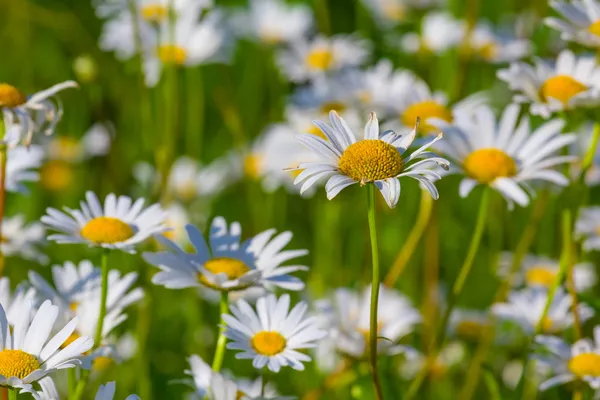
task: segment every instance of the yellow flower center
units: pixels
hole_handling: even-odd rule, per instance
[[[575,356],[570,359],[568,363],[568,369],[575,375],[580,378],[585,376],[589,376],[600,377],[600,355],[593,353],[584,353]]]
[[[245,393],[239,390],[236,392],[236,396],[235,400],[239,400],[243,399],[246,395]]]
[[[404,7],[400,4],[392,1],[388,1],[382,6],[382,10],[385,16],[394,21],[398,21],[402,20],[406,13]]]
[[[458,336],[465,338],[474,340],[479,339],[483,336],[488,326],[477,321],[464,320],[458,323],[455,329]]]
[[[419,127],[419,133],[429,134],[434,132],[438,129],[426,122],[430,118],[437,118],[449,122],[453,122],[453,117],[451,111],[444,106],[431,100],[415,103],[406,108],[406,109],[401,116],[402,123],[406,126],[411,127],[415,125],[418,117],[422,118]]]
[[[141,15],[146,21],[151,22],[157,23],[162,21],[167,18],[168,14],[168,7],[158,4],[149,4],[142,7],[140,11]]]
[[[27,100],[26,96],[19,90],[13,86],[5,83],[0,83],[0,108],[4,107],[13,108],[24,104]]]
[[[305,61],[308,67],[312,69],[319,70],[326,70],[330,68],[333,60],[333,56],[331,51],[326,48],[320,48],[312,51],[307,55]]]
[[[320,110],[323,114],[327,114],[331,111],[335,111],[339,113],[343,113],[346,109],[347,108],[345,104],[341,102],[331,101],[333,102],[326,102],[321,105]]]
[[[430,375],[432,379],[437,380],[443,378],[446,374],[448,370],[448,367],[444,364],[438,361],[435,361],[431,366],[429,372]]]
[[[50,151],[51,155],[59,159],[72,162],[77,160],[82,154],[83,149],[81,143],[76,139],[69,137],[61,136],[53,140],[50,144]]]
[[[12,377],[16,377],[20,379],[23,379],[36,370],[40,368],[40,364],[36,357],[21,350],[5,350],[0,351],[0,374],[6,378]]]
[[[554,325],[554,321],[549,317],[545,317],[541,325],[542,331],[545,333],[552,333],[556,331],[556,327]]]
[[[243,262],[237,259],[222,257],[224,258],[215,258],[207,261],[204,265],[205,269],[214,274],[225,273],[228,280],[233,280],[238,279],[250,271],[250,268]],[[198,275],[200,282],[206,286],[217,289],[221,289],[211,284],[205,276],[201,272]]]
[[[259,354],[266,356],[273,356],[278,354],[282,352],[285,348],[287,343],[285,338],[279,333],[275,331],[261,331],[254,335],[251,339],[251,345],[254,350]]]
[[[164,64],[168,64],[183,65],[186,60],[187,56],[187,50],[179,46],[175,45],[163,45],[158,48],[158,56]]]
[[[597,20],[588,27],[589,32],[595,35],[600,37],[600,20]]]
[[[75,313],[78,307],[79,307],[79,303],[78,302],[74,302],[70,304],[69,307],[72,312]]]
[[[90,220],[83,228],[80,232],[81,236],[95,243],[114,243],[126,241],[134,235],[133,229],[126,223],[117,218],[101,216]]]
[[[546,80],[542,85],[540,89],[540,95],[546,102],[551,98],[558,100],[566,105],[572,97],[587,90],[587,86],[571,77],[566,75],[557,75]]]
[[[45,163],[40,170],[40,182],[43,187],[49,191],[58,192],[62,191],[70,187],[74,179],[74,172],[71,166],[66,162],[59,160],[52,160]]]
[[[363,140],[353,144],[346,148],[339,161],[339,170],[345,175],[357,181],[365,183],[394,177],[402,172],[404,165],[403,159],[397,149],[388,143],[380,140]]]
[[[261,172],[262,158],[259,154],[249,154],[244,158],[243,167],[245,175],[250,178],[254,180],[258,180],[261,176]]]
[[[113,363],[114,362],[112,358],[103,356],[99,356],[94,359],[92,364],[92,368],[97,371],[103,371],[109,368]]]
[[[514,159],[509,156],[501,150],[493,148],[484,148],[475,151],[468,155],[463,162],[463,166],[467,175],[481,183],[487,184],[491,183],[496,179],[502,177],[511,177],[517,175],[517,167]]]
[[[554,282],[556,275],[556,271],[546,267],[542,266],[536,266],[528,269],[525,275],[525,279],[528,285],[542,286],[546,287],[550,287]]]

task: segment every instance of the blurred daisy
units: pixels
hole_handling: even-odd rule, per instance
[[[364,139],[357,141],[347,124],[336,112],[332,111],[330,115],[331,126],[318,120],[314,122],[327,138],[327,140],[308,134],[299,135],[298,140],[321,158],[321,162],[310,162],[300,163],[298,167],[302,171],[295,180],[295,185],[303,182],[300,192],[302,193],[313,185],[320,179],[329,178],[326,185],[327,197],[331,200],[344,188],[357,183],[364,184],[373,183],[381,192],[388,205],[393,208],[398,202],[401,188],[398,178],[405,176],[418,180],[429,192],[434,199],[438,199],[438,192],[430,179],[440,179],[440,175],[424,166],[435,164],[447,169],[449,162],[425,150],[441,138],[441,134],[426,143],[407,157],[402,156],[415,139],[416,128],[406,136],[398,135],[392,131],[387,131],[380,135],[378,118],[372,113],[364,129]]]
[[[29,191],[24,182],[36,182],[39,178],[39,174],[36,170],[41,166],[44,155],[43,149],[39,146],[34,145],[27,148],[24,146],[19,146],[9,149],[7,152],[5,187],[8,192],[15,192],[28,193]]]
[[[127,196],[116,196],[110,193],[106,198],[103,209],[96,195],[89,190],[86,194],[86,201],[81,201],[81,210],[76,210],[65,208],[66,213],[50,208],[46,209],[47,214],[40,220],[51,228],[60,232],[60,234],[49,235],[48,239],[61,243],[79,243],[111,249],[119,249],[131,253],[135,253],[135,246],[152,236],[163,233],[168,229],[165,224],[167,215],[161,208],[159,204],[154,204],[142,211],[145,200],[140,198],[134,202]]]
[[[530,108],[531,114],[548,118],[553,113],[580,107],[593,107],[600,104],[600,70],[594,57],[585,56],[577,57],[569,50],[562,50],[554,64],[550,64],[540,59],[535,59],[535,66],[520,62],[514,63],[507,69],[499,70],[497,74],[498,78],[507,82],[511,90],[517,91],[512,100],[517,103],[531,103]]]
[[[388,25],[395,25],[405,21],[409,8],[408,0],[362,0],[363,5],[370,10],[377,19],[379,21]]]
[[[432,380],[439,381],[446,377],[449,371],[466,359],[466,349],[464,344],[459,342],[450,342],[441,349],[436,359],[430,367],[428,375]],[[427,364],[427,355],[417,353],[410,356],[402,365],[399,372],[404,379],[413,379]]]
[[[575,140],[575,134],[560,134],[566,122],[558,119],[547,122],[531,133],[528,117],[523,117],[517,125],[520,107],[513,104],[505,108],[500,119],[497,120],[491,108],[484,105],[479,106],[473,113],[461,113],[455,116],[454,124],[449,124],[439,120],[433,123],[446,134],[446,140],[438,144],[438,150],[453,161],[451,172],[466,175],[460,183],[459,192],[461,197],[467,197],[474,187],[480,184],[491,186],[506,198],[511,208],[514,201],[521,206],[529,205],[529,196],[523,188],[529,189],[530,181],[546,181],[561,186],[566,186],[569,181],[563,174],[551,168],[572,161],[574,157],[554,155],[562,148]]]
[[[86,156],[91,157],[106,156],[109,152],[111,147],[112,137],[112,132],[114,132],[114,125],[110,122],[96,122],[86,131],[81,139],[81,142],[85,152]]]
[[[281,367],[289,366],[296,370],[304,370],[303,362],[307,362],[312,359],[301,351],[305,349],[315,347],[317,341],[325,337],[326,332],[320,328],[316,317],[306,316],[307,306],[306,302],[300,302],[290,310],[290,295],[284,294],[279,299],[274,295],[263,296],[256,302],[256,312],[245,300],[240,300],[229,308],[232,315],[221,315],[227,327],[224,335],[232,341],[227,344],[228,349],[241,351],[235,355],[237,359],[253,359],[252,365],[259,370],[266,366],[273,372],[279,372]]]
[[[436,11],[426,14],[422,21],[420,33],[408,33],[403,36],[401,42],[401,46],[404,51],[410,53],[427,53],[440,54],[452,48],[456,48],[463,40],[466,28],[464,22],[457,20],[449,13],[445,12]]]
[[[208,398],[210,400],[295,400],[296,397],[269,396],[267,395],[263,396],[259,395],[255,396],[250,395],[240,390],[238,383],[219,374],[213,373],[210,385],[210,390]]]
[[[208,246],[201,232],[191,224],[186,226],[188,236],[197,253],[187,253],[169,239],[163,237],[158,239],[171,251],[143,254],[144,260],[162,269],[152,279],[153,283],[173,289],[202,286],[221,291],[234,291],[247,289],[253,286],[262,286],[272,290],[275,286],[288,290],[302,290],[305,284],[299,279],[288,274],[308,268],[302,265],[281,266],[285,262],[307,254],[307,250],[283,250],[292,239],[292,233],[288,231],[275,235],[275,229],[269,229],[241,243],[241,226],[237,221],[228,226],[224,217],[216,217],[211,224]]]
[[[585,251],[600,250],[600,207],[586,207],[581,209],[578,219],[575,226],[575,235],[583,241],[582,246]]]
[[[323,78],[326,74],[339,71],[346,67],[356,67],[365,63],[370,55],[370,46],[368,41],[349,35],[337,35],[330,37],[318,36],[310,40],[302,39],[290,44],[290,48],[282,51],[279,55],[278,60],[280,67],[286,76],[294,82],[302,82],[314,78]]]
[[[595,0],[576,0],[569,2],[551,1],[550,6],[560,14],[561,18],[551,17],[545,19],[545,24],[561,32],[561,40],[576,42],[585,46],[596,48],[600,46],[600,3]]]
[[[39,381],[42,390],[32,394],[35,400],[60,400],[59,392],[53,380],[49,377],[46,377]],[[116,390],[116,383],[113,381],[104,385],[100,385],[96,394],[93,400],[113,400]],[[130,395],[124,400],[140,400],[139,396],[135,395]]]
[[[224,189],[236,179],[233,160],[230,156],[225,156],[218,159],[209,164],[204,166],[195,160],[186,156],[181,156],[173,164],[170,171],[168,179],[168,190],[178,199],[184,202],[190,202],[201,197],[214,196]]]
[[[138,31],[135,30],[134,18],[127,8],[125,10],[114,15],[103,24],[101,33],[98,42],[98,46],[101,50],[109,52],[114,52],[117,59],[122,60],[127,60],[136,55],[136,51],[142,51],[156,46],[156,33],[152,25],[146,22],[140,14],[137,18],[137,25]],[[142,48],[138,49],[136,45],[136,34],[140,40]]]
[[[518,285],[524,284],[531,287],[549,288],[555,281],[560,268],[560,261],[546,257],[531,255],[527,255],[522,259],[521,268],[513,284]],[[578,292],[587,290],[593,287],[597,281],[597,277],[592,263],[584,262],[573,265],[573,278],[575,287]],[[512,253],[503,253],[501,257],[499,275],[506,275],[509,271],[513,257]]]
[[[571,346],[560,338],[552,336],[538,336],[535,340],[540,349],[546,350],[546,354],[540,354],[534,355],[535,362],[545,369],[550,368],[555,375],[551,378],[546,380],[541,383],[539,388],[543,391],[555,386],[574,381],[581,381],[586,382],[589,386],[595,390],[600,389],[600,327],[596,326],[594,329],[594,340],[586,339],[579,340]]]
[[[489,317],[487,312],[479,310],[461,309],[454,309],[450,318],[449,329],[450,333],[462,339],[473,341],[477,341],[485,337],[486,333],[491,332],[492,328]]]
[[[95,400],[113,400],[115,395],[116,389],[116,383],[113,381],[104,385],[100,385],[97,392],[95,396]],[[125,400],[140,400],[139,396],[135,395],[128,395]]]
[[[232,17],[231,26],[242,35],[250,36],[264,43],[273,44],[277,44],[285,42],[294,42],[304,37],[310,28],[313,22],[312,10],[304,5],[294,4],[288,4],[284,1],[278,0],[250,0],[248,11],[240,11]]]
[[[573,161],[570,170],[570,175],[572,180],[578,180],[582,172],[582,163],[592,143],[594,127],[594,123],[591,121],[586,121],[576,131],[577,140],[573,144],[570,150],[570,154],[578,155],[577,159]],[[600,184],[600,146],[596,146],[595,152],[593,156],[592,162],[585,174],[584,178],[585,182],[588,186],[596,186]]]
[[[10,217],[5,216],[2,220],[2,231],[0,242],[0,249],[4,256],[18,256],[24,259],[35,261],[44,264],[48,262],[48,257],[37,248],[45,242],[45,230],[42,224],[38,222],[34,222],[26,224],[24,215],[20,214]]]
[[[0,306],[5,310],[5,314],[9,325],[14,327],[22,317],[23,312],[29,304],[33,304],[35,302],[36,294],[34,289],[24,284],[19,284],[14,291],[11,291],[10,284],[10,279],[6,277],[0,277]]]
[[[177,203],[171,203],[167,209],[168,216],[165,224],[171,229],[168,231],[163,233],[163,235],[174,242],[183,249],[187,248],[190,244],[185,227],[189,224],[190,220],[189,215],[184,207]]]
[[[492,306],[491,312],[501,319],[512,321],[521,327],[524,333],[529,335],[535,332],[536,327],[540,321],[548,298],[548,291],[537,288],[522,289],[524,290],[510,292],[506,303],[497,303]],[[572,297],[560,287],[555,293],[546,318],[542,323],[542,332],[547,333],[560,333],[572,326],[574,321],[573,313],[571,311]],[[592,309],[583,303],[579,303],[577,306],[579,317],[582,322],[592,317],[594,313]]]
[[[47,89],[28,96],[12,85],[5,83],[0,83],[0,109],[2,112],[7,134],[4,137],[3,142],[11,147],[18,143],[22,143],[26,145],[30,144],[34,133],[43,131],[47,135],[52,134],[63,113],[62,104],[58,101],[53,101],[54,96],[63,89],[78,87],[77,83],[73,81],[66,81],[55,85]]]
[[[532,47],[529,40],[516,38],[508,34],[496,33],[493,27],[488,22],[479,22],[468,35],[468,50],[474,55],[490,63],[500,63],[513,62],[528,56],[532,52]]]
[[[0,306],[0,385],[12,388],[18,388],[31,393],[31,384],[60,369],[73,368],[81,363],[79,357],[93,346],[93,340],[89,337],[81,337],[61,349],[63,344],[74,330],[77,320],[71,320],[54,336],[48,340],[58,314],[58,307],[52,305],[50,301],[45,301],[31,319],[30,306],[25,306],[18,321],[12,330],[9,326],[4,309]]]

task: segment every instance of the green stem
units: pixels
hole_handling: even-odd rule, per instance
[[[580,177],[580,181],[583,182],[585,178],[586,173],[592,165],[596,151],[597,146],[600,138],[600,122],[595,122],[593,128],[592,139],[582,162],[582,169]]]
[[[76,390],[77,383],[76,372],[76,368],[69,368],[68,371],[68,398],[72,399]]]
[[[431,367],[434,363],[444,343],[448,323],[453,310],[464,286],[464,284],[472,268],[475,257],[480,244],[488,212],[488,208],[490,193],[489,188],[485,187],[481,199],[475,228],[468,251],[467,255],[447,300],[447,306],[442,318],[437,334],[432,337],[435,342],[429,347],[433,350],[428,357],[425,365],[421,370],[409,388],[404,400],[408,400],[414,398],[417,394]]]
[[[103,325],[107,310],[108,284],[108,255],[110,250],[104,249],[102,254],[101,261],[101,292],[100,309],[96,329],[94,341],[94,349],[99,347],[101,343],[102,339]]]
[[[382,400],[383,396],[381,385],[378,374],[377,361],[378,314],[379,285],[380,287],[379,274],[379,266],[378,247],[376,223],[375,208],[375,189],[373,184],[367,185],[368,191],[368,217],[372,256],[372,277],[371,294],[369,346],[370,350],[370,360],[372,371],[372,377],[377,399]]]
[[[223,319],[223,314],[227,314],[229,310],[228,305],[228,292],[222,291],[220,299],[220,328],[214,357],[213,361],[212,366],[213,371],[218,372],[220,371],[222,366],[225,352],[225,347],[227,340],[225,336],[225,323]]]
[[[11,400],[17,400],[18,396],[18,392],[17,389],[11,388],[9,388],[8,391],[8,399]]]

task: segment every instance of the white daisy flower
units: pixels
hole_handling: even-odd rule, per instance
[[[278,0],[250,0],[248,10],[240,11],[232,16],[231,24],[234,30],[240,34],[254,38],[264,43],[273,44],[277,44],[285,42],[293,42],[304,37],[313,24],[313,18],[311,10],[304,5],[296,4],[288,4],[284,1]]]
[[[38,249],[38,245],[45,243],[45,227],[39,222],[26,223],[24,215],[20,214],[10,217],[5,216],[2,221],[0,248],[4,256],[17,256],[29,260],[36,261],[45,265],[48,261],[48,257]]]
[[[43,132],[47,135],[52,134],[63,113],[62,104],[58,101],[53,101],[54,96],[63,89],[78,87],[77,83],[73,81],[66,81],[55,85],[47,89],[28,96],[12,85],[5,83],[0,83],[0,109],[3,114],[3,118],[6,129],[6,134],[2,142],[10,147],[14,147],[17,143],[30,144],[34,133],[39,132]]]
[[[575,235],[579,238],[583,240],[582,246],[585,251],[600,250],[600,207],[586,207],[581,209],[578,219],[575,226]]]
[[[559,13],[562,18],[550,17],[545,19],[545,24],[561,32],[561,40],[575,42],[590,47],[596,48],[600,47],[600,3],[595,0],[575,0],[570,2],[550,1],[550,5]]]
[[[368,358],[368,347],[370,332],[370,304],[371,289],[368,287],[360,293],[346,288],[337,289],[328,305],[322,308],[322,319],[326,321],[330,340],[337,352],[355,359],[361,359]],[[405,346],[397,344],[400,339],[414,331],[416,325],[420,323],[422,318],[418,310],[414,308],[409,299],[402,294],[392,289],[381,287],[379,293],[379,306],[377,320],[378,331],[377,354],[394,355],[410,350]]]
[[[232,158],[228,156],[221,157],[207,165],[203,165],[191,158],[186,156],[181,156],[173,164],[169,173],[168,180],[168,190],[178,199],[184,202],[189,202],[195,200],[200,197],[207,197],[214,196],[224,189],[237,179],[237,175]]]
[[[408,1],[404,0],[361,0],[365,7],[369,9],[378,20],[384,24],[392,26],[400,23],[404,21],[409,11],[409,6]]]
[[[116,389],[116,383],[113,381],[104,385],[100,385],[97,392],[95,396],[95,400],[113,400],[115,395]],[[125,400],[138,400],[141,398],[136,395],[128,395]]]
[[[178,203],[171,203],[167,209],[168,216],[165,224],[170,228],[170,230],[162,234],[182,248],[187,248],[190,244],[185,227],[190,223],[190,216],[184,207]]]
[[[506,303],[497,303],[492,306],[491,310],[494,315],[501,319],[512,321],[521,327],[525,334],[532,334],[535,330],[542,316],[548,297],[548,291],[537,288],[529,288],[518,291],[514,291],[510,292]],[[574,321],[574,317],[571,308],[573,298],[560,287],[555,293],[547,315],[542,324],[543,333],[555,333],[562,332],[572,326]],[[594,313],[592,309],[583,303],[577,304],[580,321],[584,321],[592,317]]]
[[[325,37],[320,35],[310,40],[300,39],[290,44],[290,48],[282,51],[278,56],[278,62],[284,74],[294,82],[303,82],[315,78],[322,78],[327,74],[339,71],[347,67],[356,67],[365,63],[370,55],[370,45],[368,41],[349,35],[337,35],[330,37]]]
[[[448,12],[435,11],[427,14],[422,20],[420,33],[408,33],[402,37],[401,46],[404,51],[412,54],[420,52],[439,54],[458,46],[464,38],[466,28],[464,22],[456,19]]]
[[[553,113],[580,107],[593,107],[600,104],[600,70],[594,57],[588,56],[577,57],[569,50],[564,50],[559,54],[555,63],[551,64],[539,59],[535,59],[535,66],[520,62],[512,63],[508,69],[499,70],[497,74],[498,78],[507,82],[511,90],[517,91],[512,100],[517,103],[530,103],[530,113],[547,119]]]
[[[560,268],[560,261],[547,257],[531,255],[526,255],[521,262],[521,268],[513,284],[519,286],[524,284],[529,287],[550,288],[555,281]],[[597,277],[592,263],[586,262],[582,262],[573,266],[573,275],[574,285],[577,292],[585,291],[593,287],[597,281]],[[508,274],[513,258],[513,253],[503,253],[500,260],[499,276],[504,276]]]
[[[465,360],[467,354],[467,350],[464,343],[454,341],[448,343],[442,348],[434,361],[429,368],[428,375],[433,381],[439,381],[447,377],[448,372]],[[409,356],[405,362],[401,365],[399,373],[405,379],[409,380],[414,378],[427,364],[427,355],[416,353]]]
[[[295,397],[269,396],[261,396],[260,394],[256,396],[252,396],[240,390],[238,383],[217,373],[211,375],[210,390],[208,397],[209,400],[295,400]]]
[[[168,230],[165,224],[167,215],[158,204],[154,204],[142,211],[145,200],[140,198],[134,202],[127,196],[116,196],[112,193],[107,196],[103,209],[96,195],[89,190],[86,194],[86,201],[81,201],[81,210],[76,210],[65,207],[65,213],[50,207],[46,210],[47,214],[41,218],[42,222],[51,228],[62,233],[50,235],[47,239],[62,243],[79,243],[111,249],[119,249],[131,253],[135,253],[135,246],[154,235],[161,234]]]
[[[320,328],[317,319],[306,315],[308,305],[304,302],[300,302],[290,310],[290,295],[284,294],[279,299],[274,295],[263,296],[256,302],[256,312],[243,298],[229,308],[232,315],[221,315],[227,327],[224,335],[232,341],[227,344],[228,349],[241,351],[235,355],[237,359],[252,359],[252,365],[259,370],[266,366],[273,372],[279,372],[282,367],[289,366],[296,370],[304,370],[303,362],[308,362],[312,358],[298,350],[315,347],[317,341],[326,336],[326,332]]]
[[[22,182],[35,182],[39,180],[39,174],[36,170],[41,166],[44,155],[43,149],[39,146],[32,145],[28,148],[24,146],[19,146],[9,149],[7,153],[5,187],[8,192],[15,192],[28,193],[28,187]]]
[[[472,341],[477,341],[483,338],[492,328],[489,317],[487,312],[479,310],[465,309],[454,309],[451,315],[448,328],[450,333],[460,338]]]
[[[136,51],[145,50],[149,49],[156,45],[157,37],[155,30],[152,25],[146,22],[141,14],[138,15],[137,22],[138,31],[135,30],[134,18],[127,8],[123,11],[114,15],[107,21],[103,24],[101,33],[98,42],[98,47],[102,50],[108,52],[114,52],[117,59],[122,60],[127,60],[136,55]],[[136,48],[136,33],[141,41],[142,49]]]
[[[60,396],[57,388],[51,377],[46,377],[39,381],[42,390],[35,393],[31,393],[36,400],[60,400]],[[96,394],[93,400],[113,400],[116,390],[116,383],[113,381],[104,385],[100,385]],[[138,400],[141,398],[136,395],[130,395],[124,400]]]
[[[15,326],[22,316],[23,310],[25,310],[28,305],[35,302],[36,294],[34,289],[23,284],[18,285],[14,291],[11,291],[10,284],[10,279],[6,277],[0,277],[0,305],[5,311],[5,313],[9,326]]]
[[[89,337],[81,337],[61,349],[63,345],[74,330],[78,320],[74,319],[69,322],[54,336],[48,340],[59,312],[59,308],[46,301],[32,317],[30,310],[31,304],[25,306],[13,330],[9,327],[4,309],[0,306],[0,385],[32,391],[31,384],[60,369],[73,368],[81,363],[79,358],[93,346],[93,340]]]
[[[468,49],[475,55],[490,63],[503,63],[516,61],[530,55],[532,51],[532,46],[529,40],[517,38],[509,34],[497,33],[493,27],[487,22],[479,22],[468,35]]]
[[[543,391],[555,386],[574,381],[582,381],[587,383],[592,388],[596,390],[600,389],[600,326],[594,327],[594,340],[586,339],[579,340],[571,346],[560,338],[552,336],[540,336],[536,337],[536,344],[542,349],[546,350],[547,354],[539,354],[533,356],[537,360],[536,364],[545,369],[550,369],[554,374],[554,376],[542,382],[539,388]]]
[[[569,181],[563,174],[551,168],[572,161],[574,157],[554,155],[556,152],[576,139],[574,134],[560,134],[566,122],[558,119],[552,120],[542,125],[531,133],[528,116],[523,117],[517,126],[520,106],[513,104],[506,107],[498,121],[491,108],[484,105],[478,106],[473,113],[462,113],[456,115],[452,125],[440,120],[434,122],[446,135],[446,140],[438,144],[438,150],[453,162],[451,172],[465,175],[460,184],[459,191],[460,197],[466,197],[477,184],[488,185],[502,194],[512,208],[513,201],[522,206],[529,204],[529,197],[523,187],[530,190],[529,183],[533,181],[546,181],[561,186],[566,186]]]
[[[330,114],[331,125],[318,121],[313,122],[326,135],[327,141],[310,134],[299,135],[298,140],[320,157],[322,162],[302,162],[297,168],[303,170],[295,180],[295,184],[304,182],[299,192],[303,193],[320,179],[329,178],[325,187],[328,199],[332,199],[343,189],[358,182],[362,185],[372,183],[380,190],[388,205],[393,208],[397,204],[401,190],[399,178],[404,176],[416,179],[427,189],[434,199],[438,199],[438,191],[430,180],[442,178],[439,174],[423,167],[435,164],[447,169],[449,164],[446,160],[426,151],[430,146],[441,138],[441,134],[426,143],[407,157],[402,157],[416,136],[416,128],[407,135],[399,135],[389,130],[380,135],[378,118],[372,113],[364,129],[364,139],[357,141],[354,134],[343,119],[333,110]]]
[[[241,243],[241,225],[236,221],[229,226],[223,217],[217,217],[212,221],[208,246],[201,232],[191,224],[186,226],[188,236],[197,253],[187,253],[171,241],[164,237],[159,239],[170,251],[143,254],[144,260],[162,269],[152,279],[153,283],[172,289],[203,286],[220,291],[237,291],[256,286],[263,286],[271,291],[276,286],[288,290],[300,290],[304,288],[304,282],[288,274],[301,270],[308,270],[304,265],[281,266],[285,262],[307,254],[307,250],[283,250],[292,239],[292,233],[288,231],[275,235],[275,229],[269,229]]]
[[[200,22],[198,20],[202,9],[195,6],[178,16],[173,27],[166,21],[159,25],[159,45],[156,49],[148,50],[144,56],[144,67],[147,86],[155,86],[160,78],[163,65],[168,64],[187,67],[200,65],[216,60],[223,46],[226,34],[222,28],[222,15],[217,11],[210,11],[204,14]],[[171,32],[175,34],[171,40]]]
[[[86,131],[81,139],[81,143],[84,149],[86,156],[91,157],[106,156],[110,151],[113,133],[115,129],[113,124],[110,122],[96,122]]]

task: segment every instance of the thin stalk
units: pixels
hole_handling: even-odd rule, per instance
[[[384,280],[385,285],[389,287],[393,287],[404,270],[416,248],[425,230],[430,219],[433,203],[433,199],[427,191],[422,190],[421,195],[419,211],[415,224],[404,244],[398,254],[390,270]]]
[[[9,388],[8,391],[8,399],[11,400],[17,400],[18,396],[18,394],[17,389],[13,388]]]
[[[453,285],[447,301],[447,306],[444,313],[436,335],[432,337],[433,342],[430,347],[433,350],[427,358],[425,366],[421,369],[410,387],[404,400],[413,399],[417,394],[427,375],[429,370],[434,363],[444,343],[446,332],[446,328],[453,310],[464,286],[466,280],[471,271],[476,254],[479,247],[485,224],[487,218],[490,190],[486,186],[482,194],[475,229],[470,244],[467,255],[461,268],[458,276]]]
[[[263,369],[263,371],[261,375],[261,394],[260,392],[261,397],[263,397],[265,396],[266,382],[267,382],[266,378],[266,374]]]
[[[76,373],[76,369],[74,368],[69,368],[68,371],[68,397],[72,399],[76,390],[77,382]]]
[[[370,360],[372,371],[372,377],[377,399],[382,400],[383,396],[381,385],[378,374],[377,359],[378,316],[378,306],[380,282],[379,279],[379,266],[378,247],[376,221],[375,208],[375,197],[374,184],[367,185],[368,191],[368,216],[370,236],[372,256],[372,280],[371,291],[370,324],[369,346],[370,350]]]
[[[593,128],[592,139],[582,162],[582,170],[581,174],[582,178],[584,177],[586,172],[592,165],[596,151],[597,146],[600,139],[600,122],[595,122]]]
[[[431,210],[433,214],[426,228],[424,235],[424,240],[426,244],[426,250],[423,255],[423,284],[424,298],[422,307],[423,323],[423,335],[422,342],[425,354],[427,354],[435,349],[425,347],[433,342],[430,333],[435,333],[436,320],[438,315],[439,295],[439,229],[440,231],[439,221],[436,217],[436,209]],[[433,198],[423,189],[422,194],[426,196],[433,205]]]
[[[213,360],[212,367],[213,371],[218,372],[220,371],[222,366],[225,352],[225,348],[227,340],[225,336],[225,323],[222,316],[228,313],[229,309],[228,305],[228,292],[222,291],[220,298],[220,321],[219,334],[218,338],[215,352]]]
[[[102,340],[103,325],[107,310],[108,284],[108,255],[110,250],[104,249],[102,253],[101,262],[101,292],[100,309],[96,329],[94,341],[94,349],[99,347]]]

